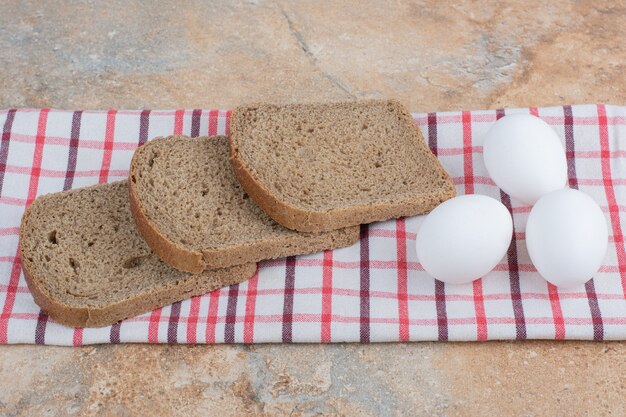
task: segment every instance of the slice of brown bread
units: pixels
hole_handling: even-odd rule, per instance
[[[408,111],[396,100],[367,100],[322,104],[299,104],[283,105],[261,104],[234,109],[230,124],[231,161],[238,179],[245,190],[258,205],[277,222],[288,228],[308,232],[321,232],[349,226],[428,212],[443,201],[455,196],[455,189],[449,176],[429,149]]]
[[[343,228],[325,233],[300,233],[283,227],[275,222],[249,199],[234,176],[229,159],[228,140],[225,136],[192,138],[179,136],[157,138],[147,143],[136,151],[131,164],[129,188],[132,211],[140,233],[155,253],[172,266],[185,271],[196,272],[209,268],[215,268],[262,260],[315,252],[350,245],[357,241],[359,233],[358,227]]]
[[[196,295],[202,294],[227,285],[244,281],[254,274],[256,265],[248,264],[226,269],[210,270],[194,275],[173,269],[153,254],[137,232],[129,207],[127,181],[104,185],[99,185],[40,197],[25,211],[20,231],[20,246],[22,265],[28,286],[37,304],[57,322],[76,327],[98,327],[112,324],[120,320]]]

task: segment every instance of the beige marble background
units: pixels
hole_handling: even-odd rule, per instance
[[[292,101],[392,96],[401,99],[413,112],[592,102],[626,103],[625,61],[626,5],[623,1],[446,1],[276,2],[263,1],[229,2],[74,1],[50,2],[6,0],[0,3],[0,108],[22,106],[68,108],[225,108],[255,100]],[[340,415],[379,416],[436,415],[446,416],[493,415],[539,416],[626,415],[626,348],[624,343],[538,342],[521,343],[443,344],[248,346],[99,346],[80,349],[26,346],[0,346],[0,416],[65,415]]]

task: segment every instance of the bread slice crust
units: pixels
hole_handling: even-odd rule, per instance
[[[73,327],[102,327],[165,305],[246,280],[256,272],[256,265],[251,263],[229,268],[205,271],[199,274],[184,273],[170,267],[158,259],[139,237],[127,205],[119,211],[103,209],[107,212],[97,219],[107,221],[104,228],[117,227],[124,236],[116,242],[118,259],[110,259],[111,267],[121,268],[119,276],[104,267],[101,271],[103,276],[96,276],[93,269],[85,272],[90,278],[81,277],[80,265],[75,272],[62,270],[46,271],[42,264],[47,258],[64,257],[87,263],[96,258],[102,251],[96,243],[92,250],[77,240],[71,240],[82,234],[85,239],[95,240],[95,230],[88,230],[84,225],[95,215],[93,210],[97,205],[72,212],[67,210],[67,202],[79,195],[83,197],[99,193],[114,200],[125,201],[127,194],[127,181],[98,185],[39,197],[24,213],[20,230],[20,259],[26,282],[37,305],[56,322]],[[56,229],[60,223],[54,220],[39,218],[52,209],[64,212],[82,226],[79,230],[59,230],[59,241],[52,244],[46,241],[47,228]],[[136,274],[145,274],[145,277],[133,276],[133,265],[119,266],[126,252],[131,259],[137,258],[150,265],[150,269],[136,268]],[[92,300],[83,296],[73,294],[84,290],[88,292],[98,290],[107,300]],[[141,291],[133,291],[127,296],[120,292],[121,286],[137,284],[139,278],[143,282]],[[52,245],[63,245],[64,251],[56,255]],[[107,282],[100,287],[95,287],[100,279]],[[157,273],[160,277],[151,278],[150,271]],[[110,222],[104,217],[112,214]]]
[[[282,227],[269,218],[265,213],[248,200],[232,172],[232,167],[228,161],[228,140],[225,136],[192,138],[181,136],[172,136],[164,138],[156,138],[139,148],[133,157],[130,170],[129,195],[131,210],[140,234],[155,253],[168,264],[180,270],[197,273],[203,270],[219,268],[245,263],[310,253],[352,245],[359,239],[359,226],[343,228],[322,233],[301,233]],[[179,146],[180,147],[193,146],[199,155],[198,146],[223,147],[223,164],[219,168],[225,176],[229,191],[244,209],[248,223],[258,228],[264,236],[247,239],[241,239],[234,243],[221,243],[211,246],[193,247],[189,244],[181,244],[172,233],[168,234],[163,219],[161,224],[155,218],[158,214],[153,208],[151,216],[147,204],[148,196],[142,194],[140,181],[146,181],[140,174],[146,163],[146,154],[156,147],[165,146]],[[172,173],[171,177],[186,175],[191,168],[187,165],[178,165]],[[215,187],[211,182],[215,172],[207,172],[207,183]],[[178,210],[178,207],[168,207],[163,210],[171,211]],[[240,234],[245,235],[245,230],[239,230]],[[197,224],[196,228],[202,228],[203,224]],[[192,181],[191,187],[195,186],[196,181]]]
[[[427,148],[420,130],[415,125],[411,116],[400,103],[394,100],[367,100],[358,102],[344,102],[328,104],[288,105],[277,105],[257,104],[236,108],[232,113],[229,138],[231,150],[230,159],[236,176],[244,189],[259,207],[280,224],[291,229],[306,232],[322,232],[357,224],[361,224],[426,213],[442,202],[455,196],[455,189],[450,177],[434,155]],[[246,115],[250,111],[278,112],[287,110],[292,106],[297,106],[299,111],[306,112],[307,108],[316,109],[326,106],[345,106],[350,104],[363,108],[370,106],[388,106],[398,114],[400,128],[411,133],[413,144],[421,153],[421,163],[433,171],[438,185],[436,189],[429,192],[415,192],[367,202],[350,203],[342,207],[325,208],[317,210],[289,200],[269,186],[268,182],[255,172],[254,162],[244,155],[241,148],[243,142],[254,140],[246,136],[246,129],[250,128]],[[303,119],[302,124],[311,121]]]

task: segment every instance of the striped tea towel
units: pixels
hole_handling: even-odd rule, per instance
[[[230,112],[217,110],[65,111],[46,109],[15,109],[0,111],[1,140],[0,145],[0,344],[27,343],[66,345],[137,342],[158,343],[367,342],[437,340],[557,339],[626,340],[626,255],[623,242],[626,225],[626,107],[599,104],[541,108],[414,114],[415,119],[429,145],[453,178],[459,194],[478,193],[499,199],[513,212],[515,236],[507,254],[493,272],[469,285],[451,286],[430,278],[423,270],[415,255],[415,235],[423,216],[413,217],[361,226],[360,242],[350,247],[322,253],[261,262],[257,273],[249,281],[158,309],[102,329],[67,328],[46,317],[34,303],[22,275],[18,250],[18,233],[22,212],[38,195],[126,178],[133,150],[152,137],[174,133],[195,136],[227,133]],[[542,279],[529,260],[524,238],[525,224],[530,208],[510,199],[488,178],[482,159],[482,137],[497,118],[510,113],[529,113],[540,116],[555,129],[566,147],[570,185],[588,193],[602,208],[611,231],[608,254],[594,280],[572,290],[559,290]]]

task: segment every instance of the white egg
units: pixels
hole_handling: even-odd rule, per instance
[[[516,199],[529,205],[533,205],[540,197],[552,191],[565,187],[567,178],[567,164],[563,146],[555,131],[546,123],[537,117],[526,114],[515,114],[505,116],[498,120],[489,130],[484,140],[483,147],[484,162],[490,176],[499,188]]]
[[[512,240],[512,218],[506,207],[495,199],[481,195],[463,195],[443,202],[428,214],[418,231],[416,241],[417,256],[425,271],[435,278],[450,284],[460,284],[470,282],[483,276],[493,269],[504,256]]]
[[[604,214],[596,202],[590,196],[580,191],[567,188],[547,194],[536,203],[529,214],[526,229],[526,243],[530,257],[537,270],[546,280],[559,287],[570,288],[583,284],[596,274],[605,258],[608,242],[608,230]]]

